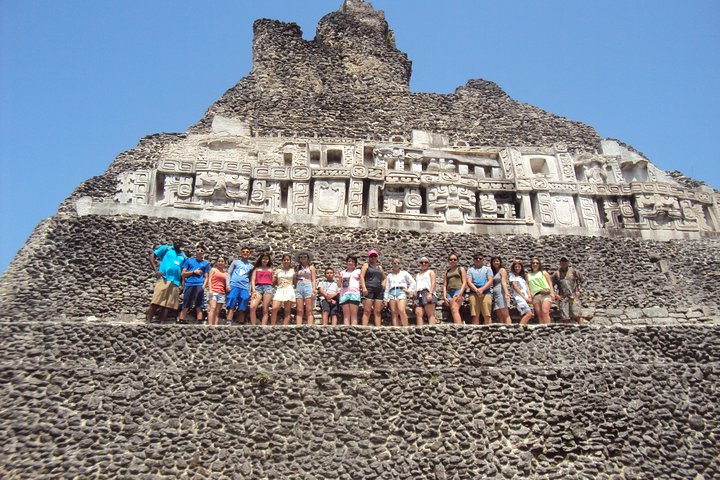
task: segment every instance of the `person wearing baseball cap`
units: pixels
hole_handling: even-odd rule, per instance
[[[582,306],[579,298],[581,293],[580,287],[584,280],[584,276],[574,268],[570,266],[570,260],[565,256],[561,256],[558,270],[552,274],[551,279],[557,293],[558,303],[562,322],[567,323],[574,321],[581,325],[585,322],[582,317]]]

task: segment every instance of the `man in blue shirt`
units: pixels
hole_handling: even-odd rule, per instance
[[[227,319],[228,323],[232,322],[235,311],[239,310],[239,322],[242,323],[249,308],[250,284],[250,274],[255,266],[249,261],[250,253],[250,248],[246,246],[241,248],[241,258],[234,261],[231,265],[228,271],[228,278],[227,289],[230,293],[226,297]]]
[[[485,325],[491,324],[492,300],[493,276],[491,268],[483,264],[483,256],[480,252],[473,255],[473,266],[467,269],[466,275],[470,292],[469,298],[470,302],[470,308],[472,320],[472,324],[478,325],[481,313]]]
[[[185,260],[182,266],[182,276],[185,280],[185,284],[183,292],[183,307],[178,318],[180,322],[184,322],[187,313],[190,308],[196,308],[196,318],[200,324],[203,319],[204,294],[208,287],[210,267],[209,263],[204,260],[205,247],[201,245],[197,245],[195,253],[195,256]]]
[[[151,252],[148,258],[157,279],[154,289],[152,300],[146,314],[146,322],[150,324],[158,309],[160,309],[160,323],[165,323],[170,309],[177,309],[179,305],[179,294],[181,282],[181,267],[187,257],[182,251],[185,241],[175,238],[172,245],[163,245]],[[160,266],[157,265],[156,259],[160,260]]]

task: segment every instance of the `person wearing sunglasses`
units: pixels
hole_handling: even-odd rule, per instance
[[[401,261],[398,257],[392,259],[392,267],[391,272],[387,274],[384,298],[389,305],[391,310],[392,326],[399,326],[398,318],[403,327],[409,326],[408,316],[406,311],[408,296],[412,295],[416,288],[416,283],[412,276],[406,271],[401,269]]]
[[[533,258],[531,262],[531,272],[528,273],[526,278],[530,291],[536,316],[539,323],[544,325],[550,323],[550,308],[555,298],[555,294],[550,275],[542,269],[542,264],[538,258]]]
[[[420,272],[416,274],[415,281],[416,285],[415,308],[416,326],[423,326],[424,322],[424,317],[427,317],[428,325],[435,325],[437,322],[435,312],[436,299],[434,294],[436,286],[436,275],[434,271],[429,268],[430,262],[427,256],[423,256],[418,260]]]
[[[467,286],[470,292],[469,298],[471,318],[472,324],[477,325],[480,323],[480,317],[482,313],[483,323],[487,325],[491,323],[491,317],[493,298],[493,274],[491,268],[483,264],[483,256],[480,252],[473,255],[473,265],[467,269]]]
[[[458,325],[462,324],[462,320],[460,310],[464,302],[463,296],[467,283],[467,275],[465,269],[459,265],[459,258],[457,254],[451,253],[448,257],[449,267],[445,273],[443,285],[443,298],[451,313],[454,324]]]

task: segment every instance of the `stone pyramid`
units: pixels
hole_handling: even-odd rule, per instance
[[[617,140],[602,140],[592,128],[515,101],[492,82],[475,79],[448,95],[409,92],[410,62],[395,46],[383,13],[361,0],[347,0],[320,21],[314,41],[303,40],[298,25],[263,19],[254,23],[253,70],[209,108],[205,116],[185,133],[150,135],[115,159],[104,174],[80,184],[53,217],[39,224],[0,281],[2,356],[0,431],[4,478],[461,478],[720,478],[720,410],[718,403],[720,256],[719,192],[657,169],[645,156]],[[147,325],[142,322],[154,281],[146,258],[153,248],[177,236],[208,245],[211,259],[236,256],[242,244],[273,253],[311,251],[316,267],[340,266],[345,256],[379,248],[382,259],[397,255],[413,272],[416,258],[426,254],[440,277],[451,250],[467,265],[475,251],[511,258],[540,256],[550,270],[564,254],[587,276],[584,297],[589,326],[437,326],[424,328],[230,327]]]

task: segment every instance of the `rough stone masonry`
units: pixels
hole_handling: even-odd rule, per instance
[[[707,186],[661,170],[627,144],[601,137],[590,127],[513,100],[491,81],[472,80],[449,95],[409,92],[411,61],[395,47],[384,14],[362,0],[346,0],[340,9],[320,19],[315,40],[305,41],[297,25],[265,19],[254,22],[253,71],[227,91],[187,133],[151,135],[118,156],[104,174],[82,183],[51,218],[40,223],[0,280],[1,395],[0,432],[3,477],[200,478],[717,478],[720,474],[718,391],[720,231],[719,193]],[[475,251],[506,258],[539,256],[552,271],[563,254],[588,276],[584,299],[589,319],[587,327],[448,326],[409,329],[205,327],[140,323],[153,287],[146,254],[175,235],[208,245],[211,258],[234,257],[242,244],[275,253],[311,251],[317,267],[342,267],[344,256],[378,248],[383,258],[397,256],[412,270],[419,254],[426,254],[442,277],[448,252],[454,250],[466,266]]]

